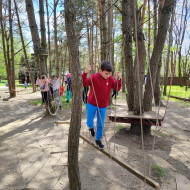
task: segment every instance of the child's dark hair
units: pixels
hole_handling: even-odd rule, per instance
[[[42,74],[41,79],[45,79],[45,75],[43,75]]]
[[[103,61],[101,64],[101,69],[102,71],[106,71],[111,72],[113,69],[113,67],[111,63],[107,61]]]

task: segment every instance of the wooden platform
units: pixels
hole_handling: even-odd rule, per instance
[[[160,127],[163,120],[163,117],[160,115],[156,115],[156,112],[152,111],[145,112],[143,115],[135,115],[134,116],[133,111],[126,111],[120,110],[116,112],[116,117],[115,119],[115,115],[111,114],[112,115],[108,115],[110,121],[114,122],[125,123],[129,123],[133,124],[140,125],[140,120],[142,117],[142,121],[143,125],[152,126],[152,125],[156,125],[157,120]]]

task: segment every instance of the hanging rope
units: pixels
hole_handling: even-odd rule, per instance
[[[133,7],[134,7],[133,13],[134,15],[134,24],[135,28],[134,29],[135,33],[136,49],[137,65],[136,70],[137,68],[137,74],[138,78],[137,76],[138,84],[138,93],[139,93],[138,95],[139,99],[140,115],[142,115],[142,108],[141,104],[142,105],[140,93],[140,74],[139,69],[140,71],[139,66],[140,68],[139,59],[138,44],[137,38],[138,40],[137,35],[137,30],[136,15],[136,5],[135,2]],[[142,117],[140,117],[141,134],[142,147],[143,155],[143,156],[144,172],[144,176],[146,182],[146,175],[145,162],[145,158],[144,143],[143,130]]]

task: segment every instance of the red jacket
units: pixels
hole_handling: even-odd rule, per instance
[[[93,74],[90,76],[92,77],[87,78],[86,79],[87,75],[85,72],[83,72],[82,77],[83,82],[83,86],[86,87],[90,85],[90,92],[88,97],[88,101],[87,102],[95,106],[97,106],[95,96],[96,95],[97,100],[99,108],[104,108],[108,106],[109,99],[111,90],[113,88],[116,92],[117,86],[117,80],[114,80],[113,76],[111,76],[107,79],[104,79],[101,75],[100,73]],[[121,78],[118,83],[118,92],[121,88]],[[95,94],[94,96],[94,94],[92,86],[92,83],[93,83]],[[91,79],[92,78],[92,82],[91,84]]]
[[[62,86],[60,86],[60,95],[59,96],[61,97],[64,91],[64,87]]]

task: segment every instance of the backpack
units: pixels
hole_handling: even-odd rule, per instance
[[[44,90],[45,88],[46,81],[43,85],[43,86],[40,87],[40,90]]]

